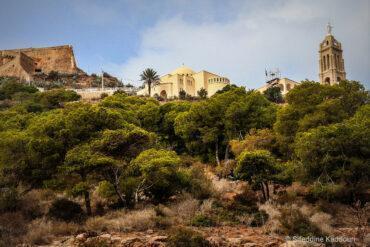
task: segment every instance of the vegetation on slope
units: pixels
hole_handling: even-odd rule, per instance
[[[37,221],[48,222],[52,219],[64,220],[78,228],[84,228],[97,230],[103,227],[120,231],[132,223],[118,221],[123,210],[152,205],[144,208],[148,214],[146,226],[161,229],[180,224],[204,227],[228,224],[242,224],[252,226],[270,225],[275,219],[288,234],[327,234],[314,224],[314,213],[306,214],[293,207],[288,207],[285,203],[341,202],[350,205],[357,201],[360,209],[367,201],[367,192],[369,188],[370,158],[369,126],[370,122],[369,94],[359,82],[344,81],[333,87],[307,81],[291,90],[285,98],[286,106],[275,104],[272,99],[255,91],[247,91],[241,87],[228,87],[208,99],[197,101],[174,101],[161,104],[154,98],[130,96],[120,93],[104,98],[97,104],[81,103],[76,93],[61,88],[40,92],[34,87],[21,84],[13,79],[3,78],[0,82],[0,213],[3,219],[0,224],[0,238],[15,242],[24,241],[16,236],[25,235],[30,229],[19,229],[14,232],[8,217],[33,224]],[[219,189],[242,181],[248,182],[239,192]],[[182,217],[178,208],[183,203],[189,203],[181,211],[192,210]],[[28,196],[38,190],[40,199],[37,203]],[[297,220],[305,223],[298,229],[292,227]],[[25,203],[34,204],[30,212],[25,209]],[[219,178],[210,177],[210,170],[216,172]],[[190,235],[191,231],[183,230],[183,236]],[[175,234],[169,239],[184,238]],[[224,182],[227,186],[218,186]],[[289,188],[295,188],[293,194]]]

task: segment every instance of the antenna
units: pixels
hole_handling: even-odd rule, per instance
[[[281,77],[281,73],[279,69],[280,68],[275,68],[273,69],[265,69],[266,83],[272,83],[272,81],[276,79],[280,79]]]

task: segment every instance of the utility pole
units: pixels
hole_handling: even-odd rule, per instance
[[[104,90],[104,73],[102,69],[102,76],[101,85],[101,89]]]

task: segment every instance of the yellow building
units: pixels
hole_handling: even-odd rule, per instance
[[[286,94],[297,85],[299,84],[298,82],[291,80],[287,78],[274,78],[266,83],[263,87],[257,89],[257,91],[261,92],[262,93],[268,89],[268,88],[277,86],[278,88],[279,86],[282,95],[284,95]]]
[[[178,97],[181,90],[183,90],[188,94],[192,96],[197,96],[198,91],[203,88],[207,91],[209,97],[216,93],[219,90],[223,89],[226,85],[230,84],[229,79],[203,70],[199,72],[196,72],[189,68],[185,66],[181,66],[173,71],[161,77],[158,85],[153,86],[151,92],[152,96],[156,95],[160,96],[164,98],[169,98]],[[148,95],[148,88],[145,84],[145,88],[137,92],[138,95]]]

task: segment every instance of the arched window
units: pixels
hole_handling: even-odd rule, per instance
[[[330,79],[331,78],[327,77],[325,79],[325,84],[330,85]]]
[[[341,80],[341,78],[339,77],[337,77],[337,82],[340,82]]]
[[[330,68],[330,64],[329,55],[327,55],[327,66],[329,70]]]
[[[167,99],[167,94],[165,90],[163,90],[160,92],[160,96],[164,99]]]
[[[326,59],[324,55],[323,60],[323,69],[325,72],[326,68]]]

